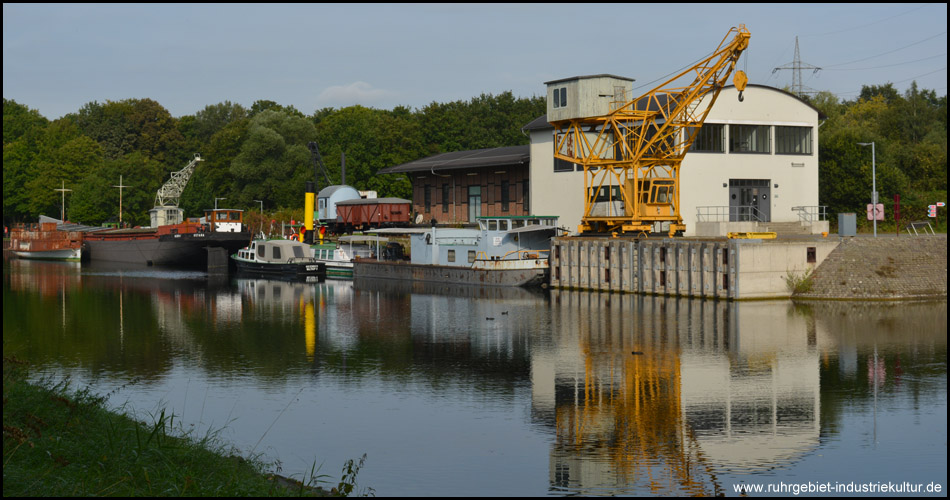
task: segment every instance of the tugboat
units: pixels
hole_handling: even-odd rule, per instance
[[[308,244],[294,240],[253,240],[251,244],[231,256],[236,265],[238,273],[295,280],[316,281],[325,280],[327,272],[326,264],[313,257],[313,251]]]

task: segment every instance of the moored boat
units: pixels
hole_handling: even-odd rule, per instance
[[[479,217],[477,229],[436,228],[410,230],[382,229],[372,233],[408,232],[410,239],[410,260],[356,259],[354,267],[354,279],[374,278],[494,286],[538,286],[546,284],[549,270],[548,257],[551,238],[557,234],[557,217],[545,216],[521,216],[517,217]]]
[[[388,242],[387,238],[374,235],[349,235],[339,237],[336,242],[314,245],[313,250],[315,259],[325,264],[328,278],[353,278],[354,261],[358,258],[372,258],[381,252],[380,245]]]
[[[10,249],[16,257],[27,259],[80,261],[82,256],[82,245],[83,233],[79,231],[64,230],[62,222],[42,215],[38,224],[19,225],[10,229]]]
[[[85,255],[89,260],[174,267],[207,268],[209,249],[220,248],[228,255],[247,245],[252,236],[242,223],[242,211],[231,209],[213,209],[206,211],[206,216],[200,220],[142,228],[114,229],[85,234],[83,240]]]
[[[326,264],[318,261],[314,258],[310,246],[305,243],[294,240],[254,240],[248,246],[237,251],[231,258],[236,265],[238,273],[289,279],[303,279],[307,281],[318,281],[326,278],[327,272]]]

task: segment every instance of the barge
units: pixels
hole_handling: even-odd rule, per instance
[[[410,260],[396,259],[357,259],[354,264],[353,279],[387,279],[473,285],[526,287],[546,285],[549,269],[548,255],[552,238],[557,235],[557,216],[512,216],[507,217],[481,217],[477,218],[478,228],[440,228],[435,226],[425,229],[379,229],[372,233],[402,233],[410,236]]]
[[[61,221],[44,216],[40,216],[39,224],[18,225],[10,229],[10,249],[17,258],[47,260],[80,261],[82,256],[82,248],[83,232],[65,230]]]

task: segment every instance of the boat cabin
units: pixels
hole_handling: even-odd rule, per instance
[[[557,235],[557,216],[499,216],[499,217],[477,217],[478,228],[443,228],[433,227],[410,235],[411,255],[411,263],[418,264],[470,267],[478,260],[503,260],[546,259],[550,249],[551,239]]]
[[[266,263],[287,263],[308,261],[313,259],[313,253],[309,245],[295,240],[256,240],[251,242],[250,246],[242,249],[237,252],[237,258],[251,262]]]
[[[212,231],[219,232],[242,232],[243,228],[243,210],[231,209],[205,209],[205,216],[199,221],[203,224],[208,224]]]

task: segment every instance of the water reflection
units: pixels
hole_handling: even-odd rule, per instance
[[[730,487],[738,480],[765,476],[810,480],[823,474],[848,474],[850,480],[893,475],[895,458],[908,473],[946,480],[946,303],[855,303],[727,302],[567,291],[550,292],[381,281],[303,283],[237,278],[215,281],[200,273],[153,269],[108,268],[12,260],[4,266],[4,353],[27,359],[51,373],[71,374],[103,392],[132,379],[140,382],[116,402],[149,407],[162,398],[178,415],[191,416],[183,407],[202,409],[198,420],[229,421],[237,411],[241,418],[229,439],[246,452],[261,443],[282,460],[285,471],[302,472],[312,465],[314,449],[331,464],[368,453],[371,460],[359,479],[385,495],[734,494]],[[851,454],[831,466],[818,457]],[[893,425],[895,417],[911,421],[901,425],[899,445]]]

